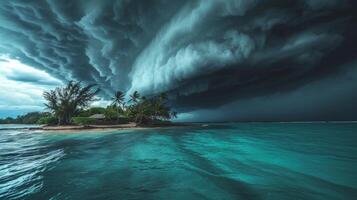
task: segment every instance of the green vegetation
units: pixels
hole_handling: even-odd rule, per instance
[[[47,102],[45,105],[50,112],[51,113],[45,113],[35,112],[20,116],[15,119],[12,118],[0,119],[0,123],[17,123],[32,124],[63,125],[76,124],[80,125],[99,124],[113,124],[133,122],[139,125],[144,125],[167,124],[171,118],[176,118],[177,113],[172,111],[168,104],[168,97],[165,93],[155,96],[148,97],[141,96],[138,90],[129,95],[130,99],[126,102],[124,93],[122,91],[118,91],[113,95],[111,105],[105,108],[101,107],[93,107],[89,108],[90,103],[94,100],[96,94],[98,94],[99,90],[95,85],[82,86],[80,82],[70,81],[66,86],[52,90],[44,92],[44,97]],[[96,114],[100,114],[100,119],[91,118],[89,117]]]
[[[52,116],[44,116],[46,117],[42,117],[37,120],[37,124],[42,125],[54,125],[58,124],[58,119],[56,117]]]
[[[124,107],[125,109],[124,97],[124,93],[120,91],[118,91],[114,94],[116,95],[111,99],[113,100],[112,105],[112,107],[116,109],[117,121],[118,123],[119,121],[120,113],[123,113]],[[109,114],[108,112],[107,114]]]
[[[48,101],[45,105],[53,114],[58,120],[58,125],[66,125],[71,123],[71,118],[79,113],[79,111],[84,109],[89,106],[89,105],[94,99],[95,95],[99,93],[99,89],[93,87],[97,86],[93,84],[86,86],[82,87],[81,83],[79,82],[70,81],[65,87],[61,88],[57,88],[44,93],[44,98]]]
[[[21,115],[15,118],[13,118],[9,117],[4,119],[0,119],[0,124],[36,124],[39,119],[50,116],[50,113],[35,112],[31,112],[24,115]]]
[[[125,109],[125,111],[130,119],[138,124],[148,124],[157,123],[162,121],[166,121],[176,117],[177,113],[171,111],[171,108],[167,104],[168,99],[167,94],[163,93],[157,96],[154,96],[150,98],[143,97],[136,91],[130,96],[132,98],[128,101],[132,103]]]
[[[120,110],[118,113],[118,109],[116,107],[112,106],[108,106],[105,110],[104,114],[106,119],[106,120],[111,121],[117,121],[118,123],[118,119],[120,118]]]
[[[88,117],[73,117],[72,120],[74,124],[79,125],[86,125],[93,124],[97,121],[96,120]]]
[[[77,115],[75,116],[84,117],[88,117],[95,114],[105,114],[105,113],[107,109],[102,107],[91,107],[91,108],[84,110],[79,111]]]

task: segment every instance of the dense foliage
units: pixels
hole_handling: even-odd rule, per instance
[[[95,114],[105,114],[106,110],[106,108],[100,107],[91,107],[91,108],[79,111],[77,115],[79,117],[88,117]]]
[[[73,117],[72,120],[74,124],[81,125],[86,125],[93,124],[97,121],[96,120],[88,117]]]
[[[58,124],[58,119],[56,117],[52,116],[44,116],[46,117],[41,117],[37,122],[37,124],[42,125],[54,125]]]
[[[38,120],[44,117],[46,117],[50,116],[50,113],[36,112],[31,112],[24,115],[21,115],[15,118],[13,118],[9,117],[4,119],[0,119],[0,124],[36,124]]]
[[[171,111],[171,108],[167,104],[168,99],[167,94],[163,93],[157,96],[154,96],[150,98],[143,97],[136,91],[130,96],[132,98],[128,101],[132,103],[125,109],[125,110],[130,119],[138,124],[146,124],[155,123],[161,121],[169,120],[172,118],[176,118],[177,113]]]
[[[93,101],[95,96],[100,90],[93,85],[90,85],[82,87],[80,82],[71,81],[64,87],[44,92],[44,98],[48,101],[45,105],[52,113],[45,113],[35,112],[20,116],[15,119],[11,118],[1,119],[0,123],[7,123],[42,124],[53,125],[57,124],[62,125],[72,124],[85,125],[99,123],[111,124],[133,122],[139,125],[146,124],[152,124],[168,122],[172,118],[176,118],[176,112],[172,112],[170,107],[168,104],[168,97],[165,93],[147,98],[141,95],[136,91],[129,95],[130,99],[126,102],[124,93],[120,91],[117,91],[112,98],[112,104],[106,108],[100,107],[94,107],[88,108],[89,104]],[[101,120],[89,118],[89,117],[95,114],[102,114],[105,118]]]
[[[121,117],[125,117],[124,115],[124,111],[120,107],[112,106],[108,106],[105,110],[104,114],[106,119],[109,121],[114,121],[118,122],[118,121]]]
[[[120,115],[120,111],[122,112],[125,107],[125,101],[124,103],[125,96],[124,98],[124,93],[120,91],[117,91],[112,99],[113,101],[111,106],[116,109],[117,122],[119,122]],[[107,112],[107,116],[109,113],[110,112]],[[111,115],[110,117],[112,117]]]
[[[45,105],[54,115],[58,120],[58,125],[65,125],[71,123],[71,118],[79,113],[79,111],[89,106],[89,104],[93,101],[96,94],[98,95],[99,89],[94,87],[97,86],[93,84],[83,87],[80,82],[70,81],[66,86],[61,88],[59,87],[54,90],[49,90],[51,91],[44,92],[44,98],[48,101]]]

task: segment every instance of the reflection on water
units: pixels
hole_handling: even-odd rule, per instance
[[[186,128],[172,128],[145,130],[118,131],[101,133],[52,134],[23,130],[0,130],[0,199],[237,199],[252,200],[269,199],[273,200],[286,199],[357,199],[357,124],[311,124],[243,123],[241,124],[210,124],[204,127]]]

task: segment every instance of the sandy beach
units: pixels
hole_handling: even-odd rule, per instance
[[[45,126],[37,128],[34,129],[38,130],[42,130],[46,132],[53,132],[72,133],[86,131],[109,131],[116,130],[135,129],[141,129],[143,128],[136,125],[138,124],[134,123],[129,123],[129,124],[109,125],[78,125],[58,126]]]
[[[178,124],[150,126],[139,126],[138,127],[136,123],[127,123],[129,124],[108,125],[85,125],[87,126],[81,125],[77,125],[57,126],[45,126],[39,127],[27,128],[25,129],[33,130],[37,130],[44,131],[49,133],[53,132],[70,133],[75,133],[84,131],[88,132],[88,131],[92,132],[93,131],[104,131],[123,130],[127,130],[136,129],[134,130],[143,129],[164,128],[181,127],[194,126],[191,124]],[[24,128],[19,128],[22,129]]]

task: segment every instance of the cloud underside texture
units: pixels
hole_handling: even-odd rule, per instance
[[[357,109],[347,103],[352,99],[357,100],[355,93],[357,85],[355,68],[356,42],[357,28],[354,2],[345,0],[231,0],[219,1],[215,0],[179,1],[155,0],[146,1],[138,0],[99,1],[91,0],[39,0],[33,1],[5,0],[0,2],[0,53],[42,70],[61,80],[79,80],[89,83],[97,83],[103,89],[102,96],[107,99],[116,89],[130,93],[136,90],[148,96],[164,92],[170,93],[170,103],[181,112],[202,112],[208,115],[214,115],[221,119],[242,119],[249,114],[249,120],[282,119],[323,119],[325,115],[338,119],[357,118],[357,114],[353,114]],[[263,105],[274,109],[256,109],[257,105]],[[290,109],[294,106],[301,109],[306,108],[306,112]],[[333,107],[326,113],[326,106]],[[318,93],[321,89],[325,91],[324,95]],[[343,88],[343,94],[338,88]],[[324,90],[331,87],[331,91]],[[339,111],[346,110],[345,114]]]

